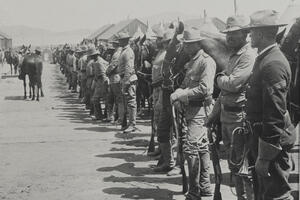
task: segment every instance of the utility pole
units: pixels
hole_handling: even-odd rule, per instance
[[[234,0],[234,15],[236,16],[238,14],[237,1],[238,0]]]

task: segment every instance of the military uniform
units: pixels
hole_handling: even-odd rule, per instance
[[[110,101],[114,101],[109,103],[111,104],[116,103],[118,108],[118,112],[119,122],[121,122],[123,121],[124,113],[124,98],[122,94],[121,86],[120,81],[120,76],[118,73],[117,68],[118,70],[119,59],[122,49],[120,47],[116,49],[113,55],[110,63],[106,71],[106,75],[107,74],[109,78],[109,82],[110,92],[111,97],[109,97]],[[113,119],[113,109],[113,105],[110,105],[112,108],[110,109],[112,113],[109,113],[109,116],[112,121]]]
[[[188,199],[192,199],[201,197],[201,193],[206,193],[210,192],[209,163],[209,154],[208,147],[207,130],[204,126],[204,120],[210,112],[212,108],[212,97],[215,73],[216,71],[216,64],[213,59],[202,50],[199,50],[195,56],[185,65],[186,74],[181,86],[171,96],[171,101],[175,102],[180,101],[184,108],[187,127],[186,140],[184,143],[183,148],[184,154],[188,163],[189,171],[189,186]]]
[[[87,76],[86,71],[87,59],[87,55],[83,55],[83,56],[79,58],[78,63],[78,67],[80,71],[80,95],[81,97],[85,97],[86,88]]]
[[[288,147],[283,142],[284,134],[284,130],[292,126],[288,115],[286,98],[291,80],[291,70],[288,61],[280,50],[278,46],[274,45],[271,45],[261,52],[256,59],[250,79],[246,94],[247,100],[246,104],[247,120],[250,122],[253,133],[250,146],[252,151],[252,155],[256,161],[261,160],[269,163],[268,169],[270,176],[266,177],[258,175],[258,183],[259,189],[258,193],[261,199],[276,199],[281,200],[286,199],[288,200],[293,199],[290,194],[291,190],[288,181],[289,170],[291,169],[289,160]]]
[[[93,112],[93,107],[91,105],[91,95],[93,94],[92,87],[92,83],[94,78],[94,74],[92,66],[93,60],[89,60],[86,65],[86,74],[87,78],[86,83],[86,87],[85,98],[86,108],[91,108],[91,110],[90,114],[94,113]]]
[[[253,199],[253,193],[250,182],[242,177],[237,175],[241,166],[241,165],[236,164],[242,162],[244,151],[244,136],[234,135],[234,143],[232,143],[233,131],[239,127],[244,127],[245,117],[245,110],[244,112],[245,100],[246,84],[252,70],[256,55],[256,53],[248,43],[236,52],[231,55],[229,61],[227,69],[223,72],[217,75],[216,80],[217,80],[217,84],[221,91],[210,117],[217,118],[220,114],[220,120],[222,124],[222,140],[224,144],[226,153],[228,157],[228,163],[234,179],[238,200],[247,199]]]
[[[96,61],[92,63],[92,66],[94,77],[92,85],[93,93],[91,100],[93,104],[94,108],[94,114],[97,120],[98,119],[103,118],[102,112],[101,111],[101,107],[100,100],[106,96],[107,92],[108,83],[108,79],[105,72],[106,72],[107,67],[108,63],[104,59],[99,56],[98,56]]]
[[[129,115],[129,126],[135,127],[136,123],[136,114],[137,110],[136,95],[136,85],[137,77],[135,73],[134,64],[134,53],[130,46],[128,45],[124,47],[123,48],[119,58],[119,62],[118,71],[120,75],[121,79],[121,83],[122,93],[125,97],[125,103],[127,111]]]

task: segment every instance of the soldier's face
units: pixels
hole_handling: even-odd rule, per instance
[[[260,42],[262,38],[262,34],[260,30],[256,28],[257,29],[251,29],[250,32],[251,41],[251,45],[253,48],[257,48],[260,43]]]
[[[199,46],[197,42],[193,42],[191,43],[185,43],[184,46],[184,52],[186,53],[191,57],[195,55],[198,51],[199,50]]]
[[[235,49],[240,48],[244,45],[246,41],[247,33],[240,31],[233,31],[235,32],[230,32],[226,34],[226,40],[229,47]]]

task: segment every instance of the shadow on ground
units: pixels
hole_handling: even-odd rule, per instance
[[[103,189],[103,192],[108,193],[106,194],[121,195],[120,198],[136,199],[142,199],[165,200],[172,200],[174,195],[179,194],[181,193],[176,193],[172,191],[166,189],[150,188],[152,189],[144,188],[138,188],[140,187],[132,188],[112,187],[113,188],[109,188]]]

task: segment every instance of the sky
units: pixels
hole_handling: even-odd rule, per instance
[[[181,12],[190,15],[201,16],[205,8],[208,16],[217,17],[225,21],[228,16],[234,14],[233,0],[0,0],[0,25],[22,25],[56,31],[64,31],[76,29],[96,29],[105,24],[112,23],[116,23],[127,18],[133,18],[146,17],[165,12]],[[255,11],[263,9],[273,9],[279,12],[283,12],[291,0],[237,0],[238,9],[238,13],[242,14],[249,15]]]

